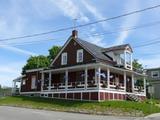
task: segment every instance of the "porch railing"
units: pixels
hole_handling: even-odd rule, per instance
[[[85,81],[84,81],[68,82],[67,86],[66,87],[65,83],[55,83],[50,86],[49,87],[47,83],[47,86],[44,87],[44,92],[46,89],[46,91],[50,90],[52,91],[57,90],[55,91],[62,90],[67,90],[65,89],[69,90],[82,89],[86,89],[84,88],[89,89],[97,89],[98,87],[98,82],[94,80],[89,80],[87,83],[87,85],[85,85]],[[109,89],[121,90],[125,90],[124,85],[125,84],[120,83],[116,84],[116,82],[110,82],[110,86],[109,84],[110,88]],[[100,83],[99,87],[103,89],[108,89],[108,85],[107,81],[101,80]]]

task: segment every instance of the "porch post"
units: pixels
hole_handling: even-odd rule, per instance
[[[48,89],[50,92],[51,88],[51,84],[52,74],[53,73],[49,72],[49,84]]]
[[[67,92],[68,88],[68,70],[66,70],[65,73],[65,89]]]
[[[88,81],[88,68],[86,66],[85,71],[85,89],[87,89]]]
[[[23,78],[21,78],[20,81],[19,94],[21,92],[22,82],[23,82]]]
[[[107,68],[107,85],[109,89],[110,87],[110,70],[111,69]]]
[[[41,81],[41,92],[43,92],[44,80],[44,73],[42,72],[41,76],[42,74]]]
[[[124,90],[126,93],[126,71],[124,71]]]
[[[146,97],[146,78],[145,77],[143,78],[144,82],[144,93]]]
[[[98,67],[98,89],[100,89],[101,76],[101,69],[102,68]]]
[[[126,69],[126,51],[124,51],[124,66]]]
[[[134,74],[132,72],[132,91],[134,94]]]
[[[131,71],[133,69],[132,58],[132,53],[130,53],[130,59]]]

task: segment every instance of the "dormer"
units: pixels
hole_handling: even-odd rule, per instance
[[[122,67],[126,69],[132,70],[132,54],[133,52],[131,46],[128,44],[124,44],[126,45],[121,45],[112,47],[106,48],[103,49],[103,53],[109,55],[111,58],[112,56],[113,61],[117,64],[114,66],[121,67]]]

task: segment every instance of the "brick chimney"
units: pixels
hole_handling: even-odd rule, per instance
[[[78,31],[77,30],[73,30],[72,32],[72,36],[73,38],[77,38],[78,36]]]

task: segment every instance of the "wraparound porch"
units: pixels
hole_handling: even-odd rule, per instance
[[[132,93],[146,95],[146,91],[145,84],[146,84],[145,75],[132,71],[120,68],[114,67],[113,67],[103,64],[96,63],[94,64],[79,65],[70,67],[55,69],[48,70],[42,71],[42,73],[41,92],[47,92],[74,91],[80,90],[84,91],[89,90],[102,90],[117,91],[125,93]],[[137,86],[136,81],[142,81],[141,83],[143,84]]]

